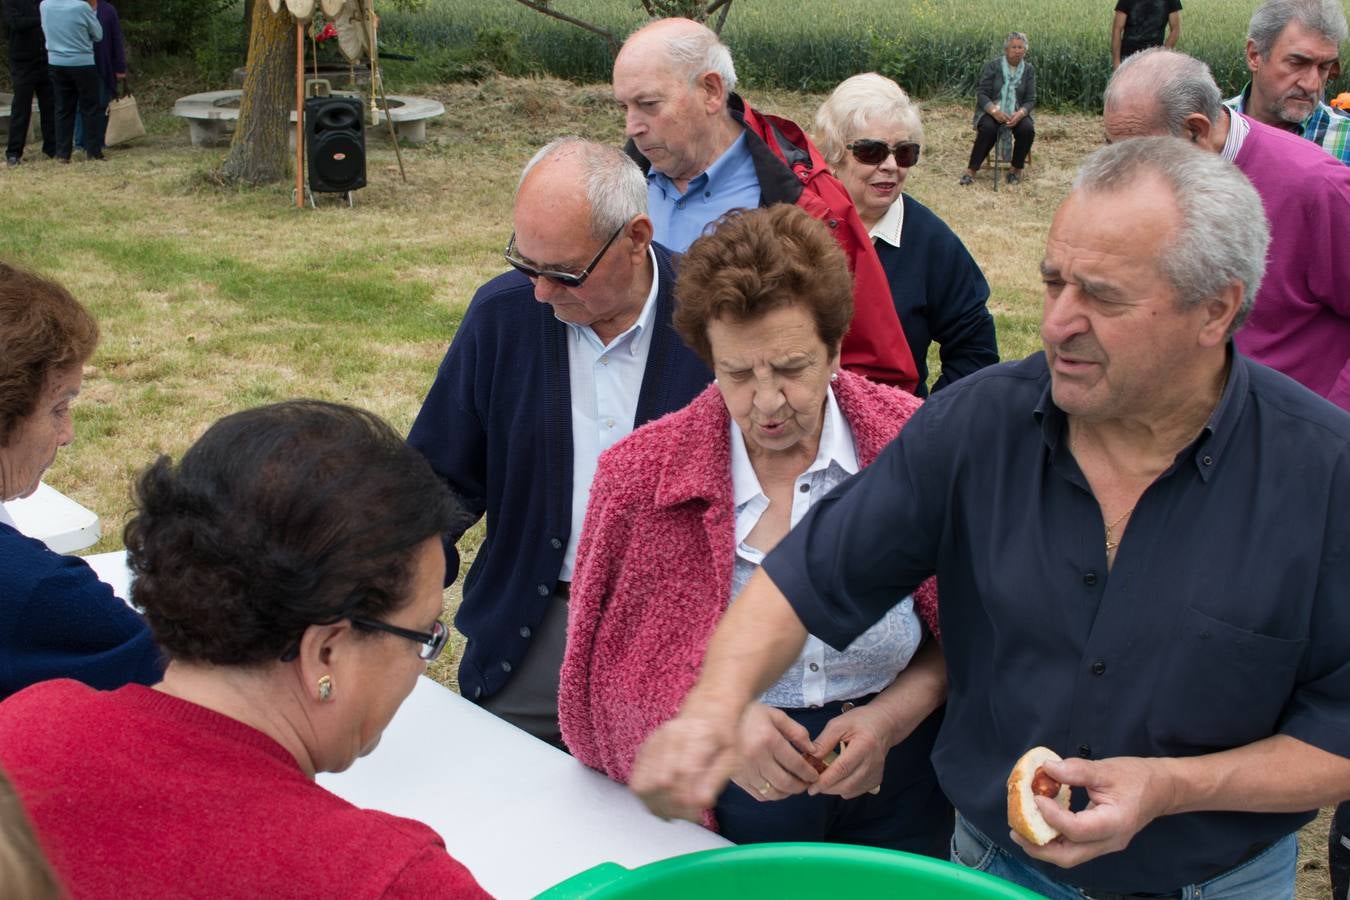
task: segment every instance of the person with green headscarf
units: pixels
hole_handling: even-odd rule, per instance
[[[974,126],[977,133],[968,166],[959,183],[964,186],[973,183],[974,177],[996,142],[1002,127],[1012,132],[1013,152],[1007,179],[1008,184],[1018,183],[1035,136],[1032,115],[1036,100],[1034,67],[1024,59],[1028,46],[1026,34],[1012,31],[1004,41],[1004,54],[986,63],[979,79]]]

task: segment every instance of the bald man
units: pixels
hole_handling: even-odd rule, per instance
[[[545,741],[562,746],[557,719],[557,687],[565,639],[569,590],[577,543],[598,455],[641,424],[684,406],[712,380],[709,371],[671,328],[673,271],[669,252],[653,242],[644,179],[636,166],[617,149],[567,137],[544,146],[525,167],[516,193],[512,234],[504,258],[514,268],[478,289],[408,437],[476,518],[487,516],[487,532],[467,577],[455,625],[469,640],[457,675],[462,695]],[[446,539],[448,579],[458,572],[456,542],[473,521],[466,521]]]
[[[730,51],[709,28],[688,19],[672,18],[655,21],[632,34],[620,51],[613,69],[613,93],[625,111],[626,150],[646,174],[649,206],[657,241],[681,252],[726,211],[792,202],[826,223],[847,256],[854,279],[855,317],[842,345],[842,366],[876,380],[914,391],[919,378],[880,262],[846,188],[830,173],[821,153],[794,122],[756,112],[735,92],[736,76]]]

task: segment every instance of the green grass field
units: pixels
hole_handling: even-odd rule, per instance
[[[723,34],[736,57],[739,76],[747,86],[823,91],[858,71],[880,70],[920,97],[969,95],[982,62],[996,54],[1007,31],[1019,30],[1029,34],[1029,59],[1036,65],[1043,106],[1097,109],[1109,71],[1109,32],[1112,4],[1077,0],[904,0],[883,4],[858,0],[735,0]],[[607,80],[611,61],[603,38],[540,14],[509,0],[429,0],[420,12],[384,12],[385,41],[420,57],[415,69],[434,72],[447,69],[453,49],[472,44],[477,34],[482,57],[518,74],[543,73],[579,81]],[[1209,62],[1222,89],[1236,93],[1248,77],[1242,58],[1247,22],[1255,1],[1186,0],[1179,49]],[[557,0],[553,8],[624,34],[643,22],[636,0]]]

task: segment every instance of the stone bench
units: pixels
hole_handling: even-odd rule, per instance
[[[0,93],[0,134],[8,135],[13,101],[13,95],[8,93]],[[36,100],[33,100],[29,132],[27,142],[38,141],[42,140],[38,130],[40,120]]]
[[[212,146],[227,141],[236,127],[242,91],[237,89],[198,93],[177,99],[173,108],[173,114],[188,121],[191,141],[194,146]],[[444,114],[444,104],[428,98],[391,94],[388,98],[390,108],[389,115],[393,122],[397,137],[414,145],[426,142],[426,121]],[[384,109],[377,111],[378,120],[375,124],[366,126],[367,131],[379,130],[384,134]],[[294,124],[296,115],[292,108],[289,112],[289,121]],[[352,96],[335,91],[334,96]],[[290,129],[293,143],[294,127]]]

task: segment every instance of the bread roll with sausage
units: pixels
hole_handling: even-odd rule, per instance
[[[1070,788],[1056,781],[1040,769],[1046,762],[1062,760],[1060,756],[1048,748],[1039,746],[1026,752],[1016,763],[1007,781],[1007,820],[1012,829],[1037,846],[1043,846],[1059,836],[1059,832],[1048,824],[1034,802],[1035,793],[1052,798],[1067,811],[1070,801]]]

